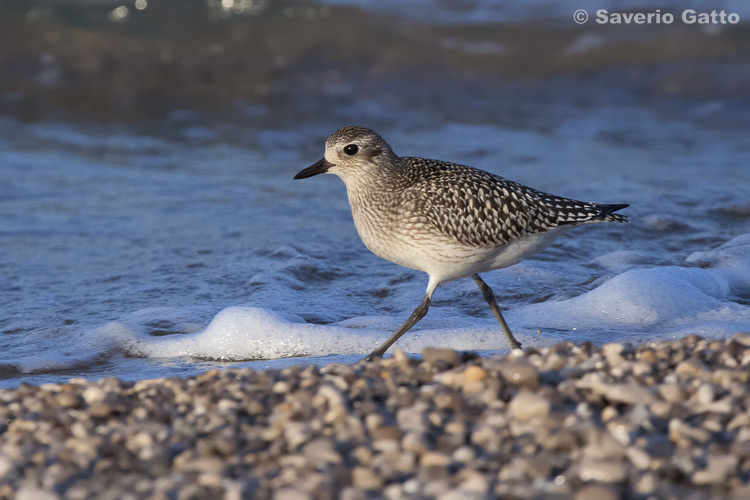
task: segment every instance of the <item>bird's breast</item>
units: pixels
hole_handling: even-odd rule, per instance
[[[400,205],[398,197],[368,196],[357,193],[350,193],[349,198],[354,223],[360,237],[369,250],[383,258],[404,266],[418,269],[408,256],[408,243],[414,238],[414,234],[410,231],[404,217],[408,215],[404,207]]]
[[[454,273],[461,267],[481,257],[475,254],[485,252],[486,249],[474,248],[459,244],[455,239],[439,232],[411,201],[395,195],[391,197],[368,197],[350,193],[350,202],[354,223],[360,237],[369,250],[380,257],[405,267],[426,272],[432,275],[440,276]]]

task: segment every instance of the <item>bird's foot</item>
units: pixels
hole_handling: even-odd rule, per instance
[[[506,328],[503,328],[506,338],[510,347],[512,351],[517,349],[520,350],[522,349],[522,345],[509,330],[506,324]]]
[[[382,358],[384,353],[379,349],[376,349],[364,358],[363,360],[367,362],[371,362]]]

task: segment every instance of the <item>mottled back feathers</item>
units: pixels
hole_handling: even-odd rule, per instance
[[[424,221],[442,233],[451,237],[463,244],[481,247],[501,246],[526,235],[540,233],[559,226],[595,222],[627,222],[626,216],[611,213],[628,205],[603,205],[578,201],[548,194],[478,169],[453,163],[416,157],[403,157],[397,175],[402,178],[393,184],[399,186],[400,196],[406,204],[402,209],[411,216],[419,214]]]

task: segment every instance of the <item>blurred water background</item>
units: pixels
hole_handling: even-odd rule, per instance
[[[343,183],[329,176],[293,182],[292,175],[321,157],[325,138],[341,125],[358,124],[374,127],[400,153],[467,163],[555,194],[593,201],[631,204],[629,225],[603,225],[575,230],[532,259],[485,276],[508,311],[506,317],[526,348],[567,340],[650,342],[689,334],[722,337],[750,328],[750,5],[740,1],[713,2],[711,9],[739,14],[739,24],[687,25],[679,20],[684,8],[710,13],[703,2],[558,1],[496,2],[487,0],[397,1],[175,0],[153,1],[0,0],[0,388],[78,377],[118,376],[127,379],[185,375],[216,366],[276,367],[302,363],[352,362],[385,339],[421,300],[427,276],[378,259],[363,247],[352,224]],[[428,345],[492,352],[506,348],[503,336],[470,279],[439,288],[428,316],[396,345],[413,353]],[[616,25],[595,23],[595,10],[653,12],[656,8],[677,18],[672,24]],[[573,22],[576,9],[588,9],[588,23]]]

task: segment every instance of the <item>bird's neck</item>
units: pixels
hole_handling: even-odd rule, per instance
[[[343,172],[337,173],[345,184],[351,201],[352,197],[364,199],[394,190],[399,184],[399,180],[402,176],[398,161],[398,157],[396,155],[392,161],[383,161],[376,164],[371,164],[359,169],[352,175],[347,175]]]

